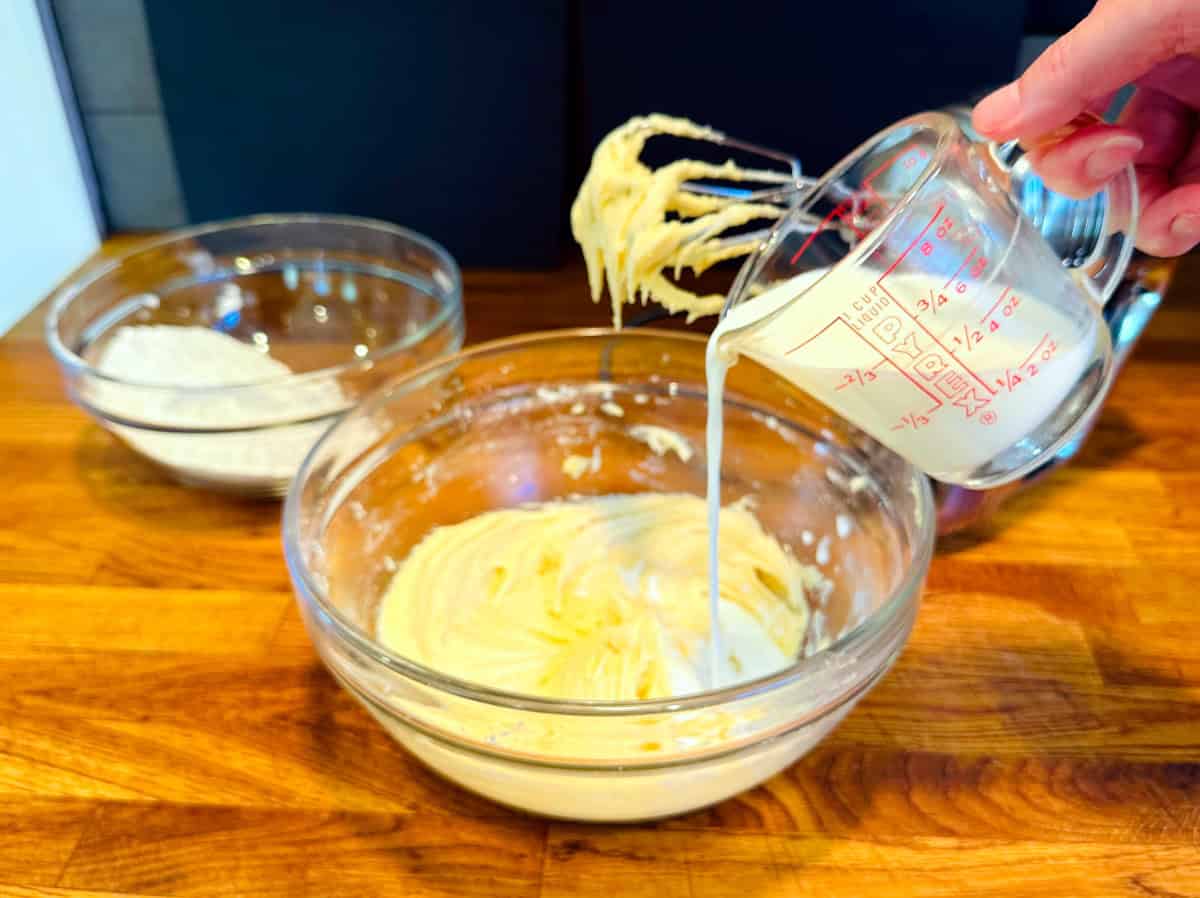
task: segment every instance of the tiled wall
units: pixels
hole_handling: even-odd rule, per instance
[[[188,219],[176,173],[167,125],[162,111],[152,53],[141,0],[51,0],[100,189],[103,210],[109,230],[161,229],[185,224]]]

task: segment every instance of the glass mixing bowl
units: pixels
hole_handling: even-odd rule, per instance
[[[411,752],[451,780],[506,805],[552,817],[594,821],[632,821],[665,817],[714,803],[762,782],[807,752],[834,727],[897,658],[912,626],[934,541],[934,513],[928,481],[904,461],[873,443],[764,367],[744,359],[729,371],[722,467],[723,502],[752,495],[758,520],[803,561],[821,566],[833,588],[815,604],[803,658],[769,677],[703,693],[661,700],[611,702],[554,700],[504,692],[493,685],[462,681],[386,651],[374,638],[378,604],[399,562],[431,528],[462,521],[487,510],[568,496],[663,491],[704,494],[704,339],[669,332],[589,330],[537,334],[481,345],[391,382],[350,412],[317,443],[292,485],[284,509],[284,550],[302,614],[317,651],[334,676]],[[686,438],[696,450],[688,463],[675,454],[659,456],[629,433],[638,423],[667,427]],[[589,455],[598,448],[599,468],[575,481],[562,471],[567,454]],[[625,410],[621,418],[600,411],[610,399]]]
[[[62,371],[71,398],[129,446],[185,483],[248,495],[282,495],[309,449],[332,421],[366,392],[390,377],[459,350],[464,336],[461,277],[456,263],[439,245],[417,234],[383,222],[347,217],[296,215],[255,217],[210,224],[175,232],[82,274],[56,292],[46,324],[46,339]],[[288,366],[252,376],[230,373],[229,347],[239,360],[258,352]],[[233,338],[215,346],[183,328],[204,328]],[[121,346],[123,368],[112,368],[114,341],[131,340]],[[157,324],[156,330],[127,330]]]

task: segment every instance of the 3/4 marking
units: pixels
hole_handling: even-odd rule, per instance
[[[919,312],[930,311],[936,316],[939,309],[947,304],[950,298],[944,292],[940,293],[931,288],[928,297],[922,299],[917,302],[917,308]]]

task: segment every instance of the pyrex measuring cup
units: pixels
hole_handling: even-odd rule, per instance
[[[723,354],[745,354],[776,370],[936,479],[980,489],[1017,479],[1062,445],[1105,395],[1112,361],[1111,339],[1099,311],[1129,262],[1136,225],[1137,195],[1132,169],[1118,175],[1071,232],[1055,234],[1055,250],[1020,209],[1017,192],[1030,190],[1008,164],[1021,150],[971,140],[952,116],[930,112],[903,120],[873,137],[838,164],[776,226],[739,272],[715,335]]]

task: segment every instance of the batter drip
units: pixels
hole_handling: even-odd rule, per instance
[[[749,247],[720,240],[720,233],[756,220],[779,218],[784,210],[771,204],[738,202],[719,196],[700,195],[681,189],[685,182],[708,178],[730,181],[776,180],[779,174],[741,168],[730,161],[721,165],[683,158],[653,170],[639,159],[647,141],[656,134],[711,141],[720,134],[684,119],[655,114],[632,119],[608,134],[598,145],[571,211],[571,229],[584,254],[592,300],[598,302],[606,283],[612,304],[614,328],[622,325],[622,304],[655,299],[671,312],[687,311],[688,321],[720,312],[725,297],[718,294],[699,296],[676,285],[663,272],[669,268],[677,279],[684,267],[698,275],[720,261],[747,255]]]

